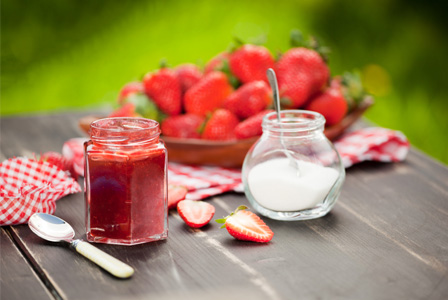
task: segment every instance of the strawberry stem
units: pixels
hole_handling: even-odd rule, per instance
[[[169,66],[168,62],[166,58],[162,58],[160,61],[159,65],[160,69],[166,68],[170,67]]]
[[[225,217],[220,219],[218,219],[214,220],[218,223],[223,224],[220,228],[225,228],[225,224],[228,218],[232,216],[238,212],[239,211],[243,210],[248,209],[248,207],[244,205],[239,205],[235,211],[230,213],[229,215]]]
[[[244,205],[240,205],[232,214],[236,214],[238,211],[248,209],[248,207]]]

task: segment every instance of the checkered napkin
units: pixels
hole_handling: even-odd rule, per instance
[[[356,130],[344,135],[334,143],[336,148],[340,154],[344,165],[347,168],[357,163],[364,161],[368,161],[395,162],[404,160],[409,150],[409,143],[405,136],[400,132],[383,128],[373,127]],[[229,191],[243,192],[241,177],[241,170],[237,169],[229,169],[217,167],[199,166],[190,166],[174,163],[168,163],[168,179],[170,184],[185,185],[189,191],[186,197],[187,199],[198,200]]]
[[[55,201],[66,195],[73,193],[80,192],[81,188],[77,182],[65,172],[53,165],[46,162],[40,162],[32,159],[24,158],[13,158],[5,161],[0,164],[0,226],[26,223],[30,216],[37,212],[54,213],[56,205]]]
[[[347,133],[337,140],[334,144],[340,155],[345,168],[347,168],[357,163],[364,161],[396,162],[404,160],[407,155],[410,146],[409,142],[403,133],[385,128],[372,127],[370,128],[366,128]]]
[[[187,187],[188,191],[185,199],[198,200],[229,191],[242,191],[241,181],[241,171],[238,169],[230,169],[218,167],[206,166],[191,166],[175,163],[168,163],[168,178],[169,184],[180,185]]]

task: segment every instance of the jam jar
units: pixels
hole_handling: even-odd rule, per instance
[[[167,151],[163,143],[159,139],[160,131],[158,122],[149,119],[139,118],[105,118],[93,122],[90,126],[90,140],[85,143],[85,181],[86,223],[87,241],[112,244],[133,245],[167,238],[168,231],[167,208]]]
[[[332,209],[338,197],[345,178],[345,171],[338,153],[333,145],[324,134],[325,118],[319,113],[301,110],[285,110],[280,112],[280,119],[275,111],[266,115],[262,121],[263,134],[248,152],[243,163],[242,176],[245,193],[252,206],[261,214],[272,219],[283,220],[303,220],[317,218],[325,215]]]

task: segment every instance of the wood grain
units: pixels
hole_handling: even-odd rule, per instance
[[[130,247],[96,244],[101,249],[133,266],[137,272],[130,280],[120,280],[111,276],[63,244],[46,242],[33,235],[26,225],[12,226],[13,236],[22,249],[38,266],[57,292],[64,299],[225,299],[253,299],[447,299],[448,293],[448,168],[412,149],[405,163],[390,164],[365,162],[347,169],[347,177],[339,200],[330,214],[320,219],[298,222],[286,222],[264,219],[275,233],[272,243],[264,244],[236,241],[214,222],[199,230],[189,229],[174,211],[169,214],[169,236],[167,240]],[[8,157],[28,152],[59,151],[64,141],[81,134],[76,125],[81,114],[62,114],[47,116],[33,116],[2,119],[2,135],[1,152]],[[85,238],[83,193],[78,193],[59,200],[55,214],[72,224],[76,231],[76,237]],[[207,200],[216,207],[215,219],[222,217],[241,204],[250,205],[243,194],[228,193]],[[22,292],[16,283],[10,283],[14,287],[6,296]],[[45,130],[51,130],[51,136],[45,134]],[[39,296],[34,299],[47,299]],[[5,259],[2,253],[2,264]]]
[[[53,299],[53,297],[41,281],[28,263],[23,255],[19,251],[4,229],[0,227],[0,238],[1,256],[0,269],[1,273],[0,282],[0,298],[3,299],[15,300],[24,299]]]

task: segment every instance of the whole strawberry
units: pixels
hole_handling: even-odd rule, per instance
[[[271,112],[273,112],[273,110],[265,110],[239,123],[235,128],[234,132],[237,139],[243,139],[252,137],[259,136],[262,134],[262,122],[265,115]]]
[[[233,90],[225,74],[215,70],[204,77],[196,84],[186,92],[184,99],[185,112],[205,116],[209,113],[222,106],[224,101],[230,94]]]
[[[108,117],[135,117],[139,115],[136,112],[136,107],[133,103],[129,102],[122,105],[122,106],[110,113]]]
[[[230,54],[229,61],[230,69],[233,74],[243,83],[247,83],[252,81],[261,80],[267,82],[266,71],[269,68],[274,68],[274,60],[271,54],[268,49],[262,46],[247,44],[245,44]]]
[[[230,110],[241,119],[245,119],[258,113],[262,111],[272,103],[272,94],[270,89],[268,85],[263,81],[253,81],[243,85],[230,95],[223,103],[223,107]]]
[[[57,152],[50,151],[42,154],[40,158],[40,161],[44,161],[49,163],[55,166],[64,171],[71,171],[72,167],[71,162],[67,159],[61,154]]]
[[[326,125],[330,126],[336,124],[342,120],[346,114],[348,110],[348,105],[347,101],[344,96],[341,83],[340,78],[336,78],[332,80],[330,86],[326,90],[314,97],[311,101],[306,107],[307,110],[318,112],[324,116],[326,120]]]
[[[71,138],[63,144],[62,150],[62,154],[64,158],[68,161],[68,165],[71,166],[70,171],[72,177],[77,178],[80,174],[80,176],[84,176],[84,167],[85,163],[84,156],[84,143],[89,139],[83,138]]]
[[[208,74],[214,71],[221,71],[226,68],[226,64],[228,64],[229,54],[228,52],[221,52],[210,60],[206,65],[204,71],[205,74]]]
[[[205,120],[205,117],[193,114],[187,114],[182,115],[170,116],[163,120],[161,124],[161,131],[164,136],[174,137],[181,138],[200,138],[200,130]]]
[[[143,79],[143,83],[145,91],[149,98],[152,99],[159,109],[164,113],[168,115],[176,115],[181,113],[182,109],[182,93],[181,86],[176,76],[172,70],[164,67],[154,72],[147,73]]]
[[[221,108],[214,111],[210,118],[206,123],[201,137],[204,139],[213,140],[231,140],[235,139],[234,129],[238,124],[239,120],[232,112],[226,109]]]
[[[176,75],[181,86],[182,92],[184,93],[201,79],[203,75],[199,68],[196,65],[192,64],[183,64],[175,68],[175,75]]]
[[[123,104],[125,101],[125,99],[132,95],[136,94],[140,94],[144,92],[144,87],[142,83],[143,82],[130,82],[124,85],[119,94],[118,101],[119,104]]]
[[[301,47],[291,49],[284,53],[276,64],[276,70],[280,94],[284,106],[288,108],[298,108],[304,105],[309,98],[323,88],[328,80],[329,76],[329,70],[327,65],[317,51]]]

